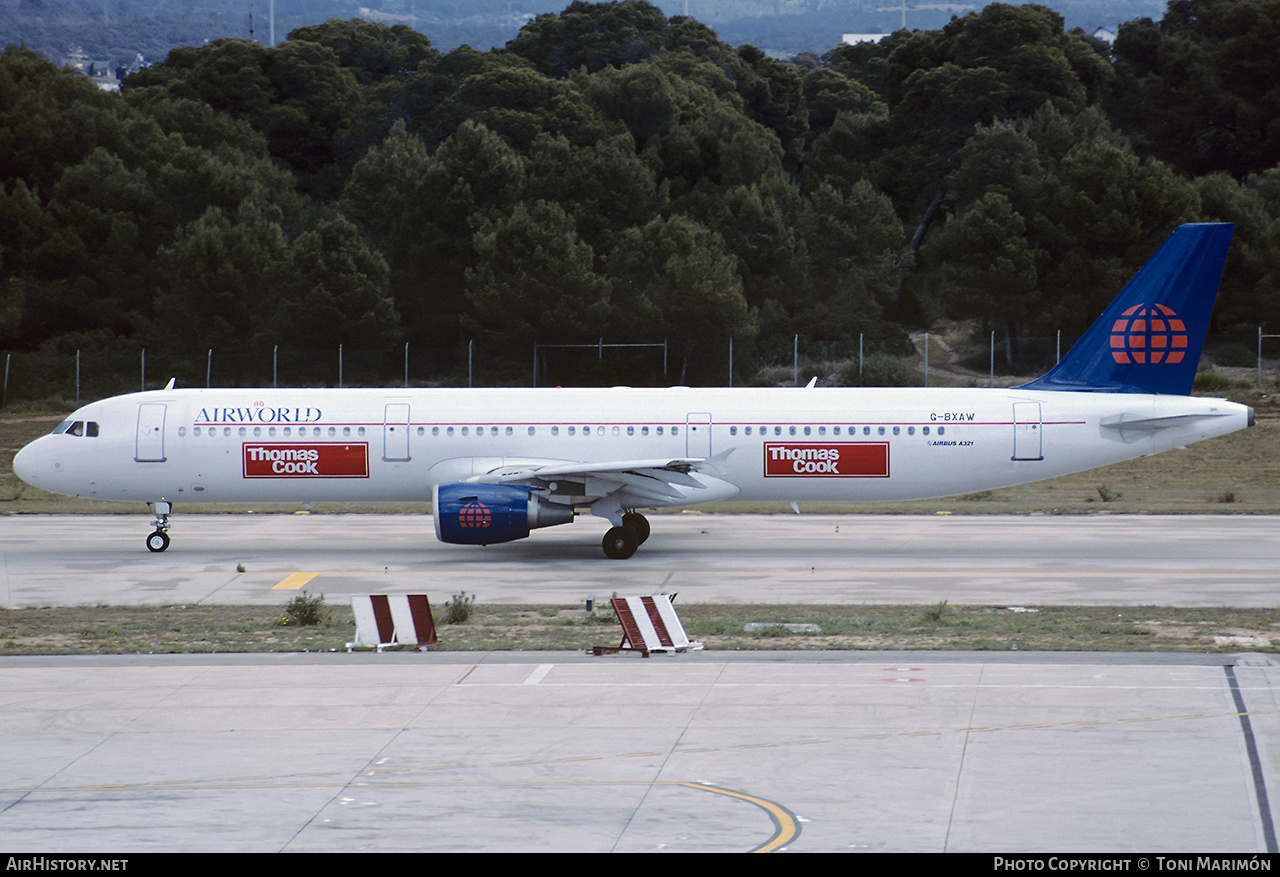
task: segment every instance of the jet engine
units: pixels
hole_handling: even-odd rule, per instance
[[[434,504],[433,513],[437,538],[445,543],[486,545],[511,541],[527,537],[532,529],[568,523],[573,520],[574,512],[571,506],[547,501],[530,488],[506,485],[467,483],[448,483],[435,486],[433,493]]]

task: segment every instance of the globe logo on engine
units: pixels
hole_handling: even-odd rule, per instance
[[[1174,364],[1182,362],[1189,342],[1185,324],[1172,309],[1160,304],[1148,305],[1136,305],[1125,310],[1114,323],[1111,331],[1110,344],[1113,359],[1119,364]]]
[[[491,523],[491,513],[488,507],[476,500],[463,504],[458,513],[458,525],[463,528],[488,528]]]

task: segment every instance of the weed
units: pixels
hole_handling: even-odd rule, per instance
[[[445,605],[443,623],[448,624],[464,624],[471,618],[474,608],[475,595],[468,595],[465,591],[454,595]]]
[[[1123,498],[1123,493],[1119,491],[1114,491],[1104,484],[1096,486],[1096,491],[1100,500],[1105,503],[1115,502]]]
[[[925,622],[936,624],[942,621],[947,609],[947,601],[943,600],[935,605],[925,609],[923,617]]]
[[[1235,503],[1237,500],[1236,494],[1232,491],[1225,491],[1216,498],[1216,502],[1224,504],[1228,504]]]
[[[332,619],[332,611],[325,604],[324,595],[314,596],[304,591],[288,603],[283,613],[275,619],[275,625],[281,627],[299,626],[297,627],[328,625]]]

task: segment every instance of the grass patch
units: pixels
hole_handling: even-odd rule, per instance
[[[933,605],[856,606],[687,604],[677,608],[689,636],[712,650],[960,650],[1280,652],[1280,609],[1207,609],[1156,607],[1019,607],[963,606],[944,602]],[[98,606],[0,609],[0,655],[201,653],[341,651],[355,633],[349,606],[327,606],[329,618],[315,625],[279,627],[280,606],[140,606]],[[438,623],[441,650],[579,650],[617,643],[622,633],[611,611],[588,612],[580,607],[541,605],[472,605],[471,617],[463,624]],[[782,625],[813,624],[818,632],[796,632]],[[743,630],[749,621],[765,627],[753,634]]]

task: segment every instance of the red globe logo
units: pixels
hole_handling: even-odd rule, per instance
[[[491,523],[491,513],[488,507],[476,500],[463,505],[459,511],[458,518],[458,523],[461,528],[488,528]]]
[[[1135,363],[1140,364],[1179,364],[1184,358],[1188,344],[1185,324],[1172,309],[1160,304],[1150,305],[1136,305],[1124,311],[1120,318],[1115,321],[1110,338],[1110,345],[1115,362],[1123,364]]]

